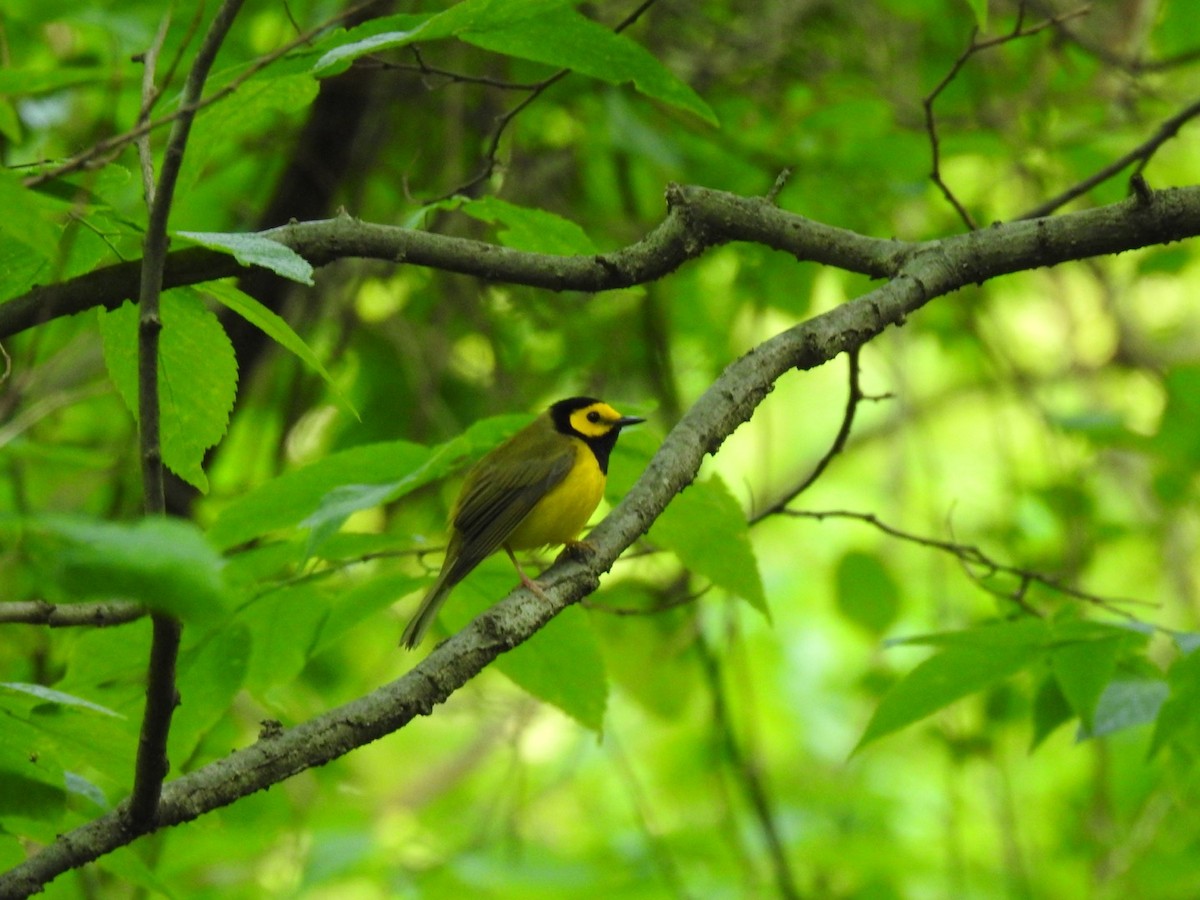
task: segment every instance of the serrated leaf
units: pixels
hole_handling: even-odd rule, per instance
[[[955,646],[937,653],[919,664],[885,694],[870,721],[854,752],[871,742],[920,720],[971,694],[985,689],[1011,676],[1041,657],[1044,651],[1040,644],[1022,641],[1010,642],[1001,641],[986,646],[978,645]]]
[[[402,441],[371,444],[345,450],[264,483],[223,510],[209,531],[210,538],[222,549],[238,545],[269,532],[296,527],[329,503],[319,523],[327,530],[334,514],[344,517],[368,504],[377,505],[381,496],[388,502],[443,476],[472,457],[480,455],[527,421],[528,417],[509,417],[478,421],[462,435],[434,448]],[[349,485],[385,485],[387,491],[357,491],[358,503],[340,490]]]
[[[882,562],[874,555],[857,551],[849,551],[839,560],[836,572],[837,598],[838,607],[842,614],[856,624],[875,635],[882,634],[895,620],[899,607],[899,593],[895,582]]]
[[[311,264],[288,246],[259,234],[244,233],[175,232],[175,235],[196,244],[231,255],[244,266],[257,266],[268,269],[285,278],[309,286],[313,285],[313,268]]]
[[[331,375],[310,347],[291,327],[287,322],[256,299],[226,282],[208,282],[198,289],[201,293],[209,296],[239,315],[298,358],[319,375],[329,385],[338,401],[358,419],[358,412],[338,386]]]
[[[74,600],[121,599],[137,601],[152,609],[173,614],[187,620],[211,623],[224,614],[229,602],[223,578],[224,561],[193,523],[175,518],[150,517],[131,524],[105,522],[79,517],[49,516],[30,521],[29,535],[45,543],[46,563],[58,583]]]
[[[716,115],[704,100],[644,48],[624,35],[586,17],[572,9],[556,9],[508,28],[483,31],[466,30],[458,35],[460,39],[488,50],[571,70],[615,85],[631,83],[643,94],[689,112],[712,125],[719,124]]]
[[[161,446],[164,465],[205,493],[209,485],[201,464],[207,450],[223,437],[236,394],[238,368],[230,340],[214,314],[207,310],[195,290],[177,289],[162,294],[161,317],[163,324],[159,349],[159,391]],[[134,417],[138,419],[138,308],[127,302],[116,310],[99,312],[106,367],[122,399]]]
[[[749,539],[749,529],[745,515],[733,495],[718,476],[696,482],[674,499],[649,531],[650,541],[675,553],[685,567],[719,587],[741,597],[769,618],[769,612],[755,554]]]
[[[562,255],[595,254],[598,249],[579,225],[546,210],[516,206],[494,196],[462,203],[462,211],[477,219],[502,226],[498,231],[499,242],[505,246],[524,251]]]

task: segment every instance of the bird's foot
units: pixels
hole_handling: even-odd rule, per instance
[[[585,540],[571,540],[564,543],[563,551],[560,555],[568,559],[580,562],[586,562],[597,553],[595,546],[591,543]]]
[[[530,578],[521,570],[520,575],[522,585],[538,597],[544,601],[550,602],[550,598],[545,593],[541,585],[535,580]]]

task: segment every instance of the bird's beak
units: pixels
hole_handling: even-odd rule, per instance
[[[630,416],[623,416],[614,423],[615,427],[619,429],[628,426],[634,425],[646,421],[646,419],[642,417]]]

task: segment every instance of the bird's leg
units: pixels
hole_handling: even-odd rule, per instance
[[[506,544],[504,549],[518,572],[522,585],[544,601],[550,602],[542,587],[525,573],[512,551]]]

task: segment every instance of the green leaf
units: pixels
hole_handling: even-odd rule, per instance
[[[1093,715],[1100,697],[1116,670],[1118,656],[1130,637],[1129,631],[1106,626],[1097,626],[1097,630],[1090,639],[1072,640],[1054,649],[1050,657],[1052,670],[1064,696],[1089,731],[1093,726]],[[1096,623],[1075,623],[1091,625]]]
[[[1196,752],[1197,739],[1200,735],[1200,652],[1192,652],[1178,658],[1171,667],[1168,676],[1170,695],[1163,703],[1159,711],[1148,755],[1154,755],[1166,744],[1184,745],[1193,756]]]
[[[604,589],[598,604],[617,608],[645,610],[643,615],[616,615],[593,608],[587,610],[589,619],[601,642],[606,670],[624,693],[650,712],[665,719],[678,719],[689,707],[691,700],[701,694],[702,674],[694,649],[695,622],[692,610],[687,607],[655,611],[652,606],[663,597],[636,584],[624,581]]]
[[[448,473],[473,456],[477,456],[528,421],[528,417],[503,417],[479,421],[462,435],[434,448],[402,441],[371,444],[344,450],[267,482],[224,509],[210,529],[210,538],[221,548],[233,547],[272,531],[296,527],[308,519],[328,534],[335,519],[344,518],[359,509],[394,500]],[[347,493],[347,485],[358,486]],[[383,484],[387,489],[374,489]]]
[[[25,188],[20,178],[12,169],[0,168],[0,208],[5,212],[0,218],[0,234],[21,245],[24,253],[31,254],[38,260],[48,259],[47,254],[59,245],[61,230],[56,221],[57,216],[55,202],[37,192]]]
[[[329,386],[340,403],[359,419],[358,413],[315,353],[287,322],[256,299],[238,289],[234,284],[227,282],[208,282],[198,288],[199,292],[212,298],[239,315],[256,327],[277,343],[292,353],[323,379]]]
[[[479,200],[473,200],[462,204],[462,211],[479,220],[501,225],[497,235],[501,244],[519,250],[562,255],[595,254],[597,249],[584,230],[575,223],[545,210],[518,206],[495,197],[487,197]]]
[[[209,484],[201,465],[206,451],[224,436],[236,393],[237,365],[232,346],[215,315],[206,308],[197,293],[189,288],[164,292],[161,307],[162,328],[159,351],[159,390],[161,442],[164,465],[205,493]],[[138,307],[127,302],[114,311],[99,311],[106,367],[118,391],[134,418],[138,419]]]
[[[607,678],[599,643],[582,609],[572,606],[557,616],[528,641],[496,659],[493,665],[520,687],[534,696],[555,706],[587,728],[600,733],[607,701]],[[454,632],[466,626],[471,619],[497,602],[519,585],[518,577],[508,559],[494,556],[480,565],[455,591],[439,614],[443,624]]]
[[[1033,710],[1033,733],[1030,750],[1036,749],[1049,735],[1062,725],[1073,718],[1076,714],[1064,696],[1057,680],[1053,676],[1043,679],[1034,697]]]
[[[0,683],[0,689],[26,694],[34,698],[41,703],[50,703],[80,708],[115,717],[122,718],[121,714],[101,705],[79,697],[41,685],[10,682]]]
[[[60,586],[74,599],[122,599],[140,602],[150,609],[171,613],[187,620],[210,623],[222,616],[230,603],[223,578],[224,561],[193,523],[175,518],[150,517],[131,524],[104,522],[80,517],[48,516],[30,520],[29,535],[44,543],[40,549],[50,557],[45,564]]]
[[[870,721],[854,752],[871,742],[920,720],[964,697],[987,688],[1011,676],[1044,655],[1044,643],[1022,620],[1017,623],[1005,623],[944,635],[952,645],[922,662],[885,694]]]
[[[178,691],[186,712],[173,719],[168,744],[168,756],[176,770],[188,761],[202,737],[229,713],[235,696],[244,683],[251,650],[250,634],[245,627],[223,627],[206,635],[200,643],[188,646],[181,652],[178,662]]]
[[[1050,625],[1042,618],[1027,616],[1018,619],[990,622],[973,628],[950,632],[943,632],[906,637],[887,641],[886,646],[917,645],[963,649],[984,652],[994,648],[1003,650],[1008,648],[1032,646],[1039,647],[1050,644],[1054,636]]]
[[[769,612],[756,558],[749,539],[749,530],[745,515],[731,492],[719,477],[713,476],[705,480],[696,482],[674,499],[649,532],[649,540],[675,553],[685,567],[719,587],[741,597],[769,618]]]
[[[311,264],[288,246],[259,234],[249,233],[221,233],[181,232],[175,234],[193,243],[229,254],[244,266],[257,266],[268,269],[285,278],[309,286],[313,285],[313,268]]]
[[[1158,679],[1136,678],[1122,678],[1111,681],[1105,688],[1096,706],[1092,729],[1080,728],[1080,739],[1104,736],[1118,731],[1151,723],[1156,719],[1170,692],[1167,683]]]
[[[838,607],[844,616],[874,635],[882,634],[895,621],[899,606],[899,593],[895,582],[882,562],[876,556],[858,551],[849,551],[839,561],[836,572],[837,598]]]
[[[989,0],[964,0],[972,12],[975,18],[976,24],[980,32],[986,33],[988,28],[989,10]]]
[[[52,822],[57,821],[65,811],[66,801],[65,788],[49,784],[42,780],[0,769],[0,822],[12,818],[38,820]]]
[[[54,69],[8,67],[0,68],[0,95],[18,96],[29,96],[63,90],[67,88],[83,85],[92,86],[97,84],[110,83],[112,79],[127,77],[121,73],[125,60],[115,57],[106,61],[104,66],[66,66]]]
[[[261,700],[269,687],[290,682],[303,670],[311,656],[320,630],[330,611],[330,603],[313,584],[304,582],[284,587],[259,597],[238,613],[236,620],[250,632],[252,648],[245,680],[248,689]]]
[[[327,76],[344,70],[350,62],[362,56],[399,48],[414,42],[447,38],[469,29],[480,31],[514,26],[579,0],[464,0],[439,13],[431,15],[402,14],[380,18],[336,35],[333,40],[334,46],[320,57],[313,69],[314,75]]]
[[[494,664],[497,669],[530,694],[555,706],[590,730],[601,733],[607,701],[607,680],[603,659],[596,636],[589,626],[582,609],[572,606],[559,614],[531,639],[498,658]]]
[[[571,70],[613,84],[632,83],[641,93],[692,113],[715,126],[718,120],[709,105],[642,46],[569,8],[575,4],[559,0],[467,0],[431,17],[400,15],[372,22],[338,36],[339,43],[320,57],[312,71],[322,77],[342,71],[351,61],[365,55],[395,49],[417,42],[454,37],[495,52]]]
[[[719,124],[716,115],[704,100],[669,70],[647,50],[627,37],[570,9],[557,9],[508,28],[483,31],[466,31],[457,35],[464,41],[489,50],[570,70],[616,85],[630,82],[643,94],[689,112],[712,125]]]
[[[309,537],[306,555],[311,556],[323,544],[339,530],[343,522],[351,515],[359,510],[372,508],[394,499],[392,495],[405,479],[377,484],[349,484],[337,486],[323,496],[316,510],[300,522],[301,526],[309,529]]]

